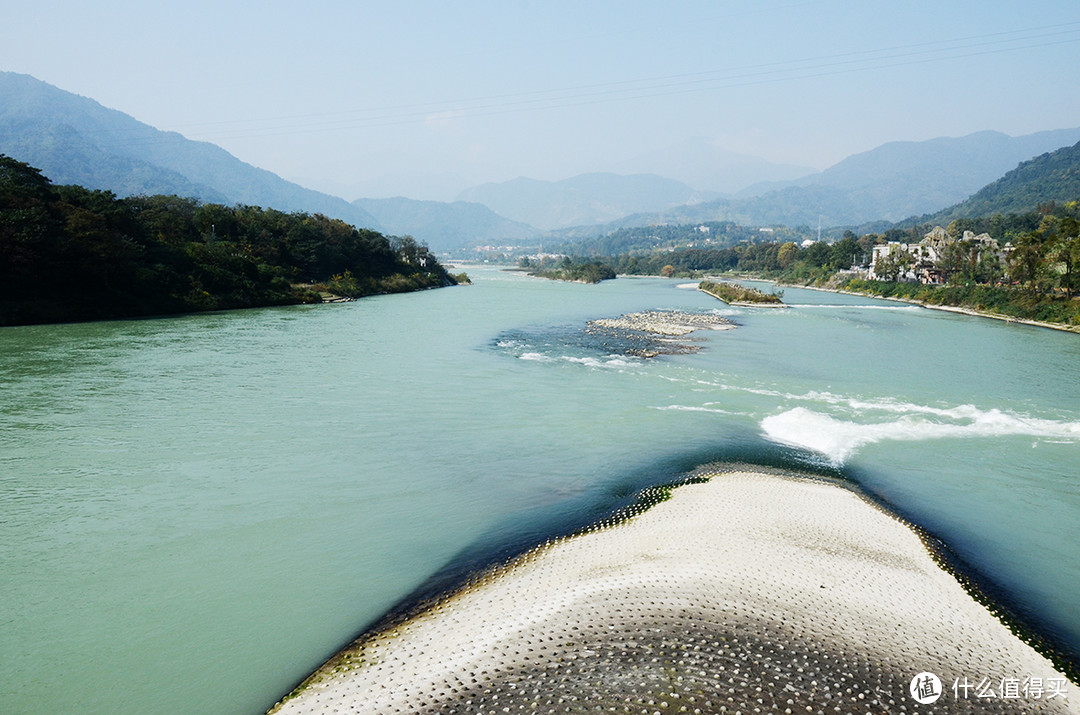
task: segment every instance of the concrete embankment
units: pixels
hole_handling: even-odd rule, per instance
[[[366,635],[325,665],[272,712],[282,713],[675,712],[879,713],[926,710],[914,697],[940,697],[932,712],[1078,712],[1076,686],[969,594],[952,574],[941,568],[918,531],[839,483],[741,467],[733,471],[701,471],[699,481],[674,488],[670,498],[633,517],[532,550],[390,629]],[[978,697],[974,686],[986,680],[996,697]]]

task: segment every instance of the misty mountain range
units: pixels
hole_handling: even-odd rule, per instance
[[[473,243],[521,243],[552,229],[563,235],[599,234],[622,226],[728,220],[748,225],[795,225],[852,226],[932,214],[959,203],[1027,160],[1080,141],[1080,128],[1049,131],[1018,137],[991,131],[919,142],[894,142],[852,156],[821,172],[721,150],[702,140],[691,140],[668,151],[643,155],[616,168],[629,173],[593,173],[554,182],[523,178],[472,187],[451,203],[406,199],[345,199],[305,188],[243,162],[217,146],[153,128],[125,114],[22,74],[0,72],[0,152],[38,167],[55,182],[110,190],[121,196],[158,193],[191,196],[207,202],[251,205],[324,214],[361,227],[414,236],[437,250],[450,250]]]
[[[77,184],[93,189],[108,189],[120,196],[161,193],[194,197],[207,202],[261,206],[286,211],[302,211],[325,214],[363,228],[382,229],[376,218],[345,200],[298,186],[268,171],[246,164],[214,144],[189,140],[177,133],[160,131],[121,112],[103,107],[98,102],[56,88],[27,75],[0,71],[0,152],[37,167],[56,184]]]
[[[590,173],[555,182],[524,178],[501,183],[488,183],[463,192],[459,199],[483,204],[502,215],[547,230],[571,226],[605,223],[629,214],[645,211],[659,211],[671,206],[697,203],[717,196],[702,193],[681,182],[652,174],[621,175],[610,173]]]

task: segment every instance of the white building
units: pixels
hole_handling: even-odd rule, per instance
[[[896,274],[895,281],[919,281],[925,284],[944,284],[948,278],[948,272],[942,264],[951,247],[958,242],[943,227],[935,226],[919,243],[909,244],[891,242],[873,247],[869,275],[871,279],[891,279],[896,266],[891,264],[887,276],[881,269],[889,256],[901,262],[901,269]],[[965,231],[960,241],[966,244],[965,251],[975,251],[980,257],[988,252],[1004,262],[1005,254],[1000,248],[998,242],[986,233],[976,235],[970,231]]]

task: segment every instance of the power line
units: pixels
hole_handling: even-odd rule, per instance
[[[713,91],[780,82],[804,80],[849,73],[870,71],[1041,48],[1080,41],[1080,20],[1058,24],[927,42],[696,72],[580,85],[562,88],[489,95],[463,99],[251,120],[234,120],[190,125],[186,127],[224,127],[219,131],[199,135],[202,140],[242,137],[266,137],[414,124],[430,121],[443,113],[469,117],[492,116]],[[115,132],[117,146],[166,141],[158,135],[125,142]],[[231,131],[223,128],[230,124],[249,124]],[[272,125],[252,127],[257,123]]]

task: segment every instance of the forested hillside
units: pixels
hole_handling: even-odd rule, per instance
[[[0,325],[100,319],[320,301],[320,290],[351,297],[450,285],[455,281],[425,248],[410,238],[394,239],[317,214],[289,213],[256,207],[203,204],[194,199],[160,195],[118,198],[112,193],[75,186],[54,186],[39,170],[0,153]]]
[[[177,133],[161,131],[128,115],[23,74],[0,72],[0,152],[37,166],[56,183],[110,191],[122,197],[144,194],[192,196],[202,201],[272,207],[279,210],[320,213],[364,228],[382,229],[372,215],[338,197],[307,189],[272,173],[246,163],[214,144],[190,140]]]
[[[982,132],[959,138],[942,138],[919,142],[893,142],[850,157],[824,171],[795,181],[760,185],[738,196],[674,206],[656,212],[624,217],[617,225],[684,224],[729,220],[744,225],[767,225],[847,227],[882,221],[897,221],[955,204],[1024,161],[1080,140],[1080,127],[1012,137],[996,132]],[[596,233],[606,232],[618,226],[608,225]],[[1056,200],[1076,197],[1074,193]],[[968,215],[984,213],[983,208]]]
[[[931,222],[944,224],[955,219],[988,216],[995,214],[1023,214],[1036,211],[1040,205],[1050,202],[1066,202],[1080,197],[1080,143],[1041,155],[1022,163],[999,179],[982,188],[967,200],[933,215],[911,220],[923,223]]]

